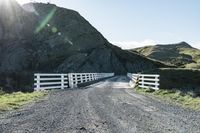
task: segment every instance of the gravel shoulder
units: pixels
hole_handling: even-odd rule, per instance
[[[186,109],[149,97],[135,93],[135,91],[129,87],[127,78],[122,76],[118,76],[95,84],[90,86],[74,90],[59,90],[50,92],[47,98],[27,106],[19,110],[6,113],[0,115],[0,133],[23,133],[27,132],[34,133],[103,133],[146,133],[144,132],[153,133],[157,132],[162,133],[200,133],[200,112],[198,112]]]

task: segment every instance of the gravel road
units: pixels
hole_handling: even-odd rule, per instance
[[[44,99],[26,106],[19,110],[2,114],[0,116],[0,133],[76,133],[152,133],[200,133],[200,113],[169,104],[159,100],[136,93],[128,85],[128,79],[122,76],[118,76],[95,84],[90,86],[74,90],[64,90],[53,91]]]

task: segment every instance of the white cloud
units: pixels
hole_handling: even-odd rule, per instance
[[[113,44],[122,48],[123,49],[129,49],[141,47],[146,46],[152,45],[156,45],[157,44],[156,41],[148,39],[145,40],[140,42],[135,41],[123,42],[119,42],[115,41],[111,42]]]

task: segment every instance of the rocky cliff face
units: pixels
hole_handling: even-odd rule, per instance
[[[163,66],[161,63],[155,62],[137,54],[128,51],[124,51],[119,48],[112,45],[87,21],[78,13],[74,11],[58,7],[51,4],[31,3],[23,6],[23,8],[17,4],[14,0],[8,0],[8,3],[2,2],[0,6],[5,8],[0,8],[0,75],[1,73],[0,81],[0,85],[7,90],[25,90],[30,89],[33,81],[33,73],[38,72],[46,72],[50,73],[57,72],[67,73],[72,72],[114,72],[117,74],[125,74],[127,71],[132,72],[136,72]],[[6,15],[5,12],[9,12]]]

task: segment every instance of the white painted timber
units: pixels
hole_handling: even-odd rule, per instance
[[[159,84],[160,86],[159,81],[159,77],[160,77],[159,75],[151,74],[137,74],[127,73],[127,76],[131,79],[130,84],[132,87],[136,87],[137,85],[142,88],[149,88],[157,90],[159,90]]]
[[[35,80],[34,87],[35,85],[34,90],[38,91],[39,90],[54,89],[58,89],[73,88],[77,87],[78,84],[101,79],[110,77],[114,76],[114,73],[77,73],[61,74],[57,74],[41,73],[37,73],[35,74],[34,75],[34,82]]]
[[[35,81],[34,85],[34,87],[35,85],[34,90],[39,91],[39,90],[54,89],[63,89],[68,88],[68,74],[51,74],[47,73],[49,74],[41,73],[43,74],[38,73],[36,74],[34,74],[34,78],[35,76],[34,81]]]
[[[69,76],[69,84],[70,88],[74,88],[78,86],[76,85],[87,82],[101,79],[110,77],[114,76],[114,73],[70,73],[68,74]]]

